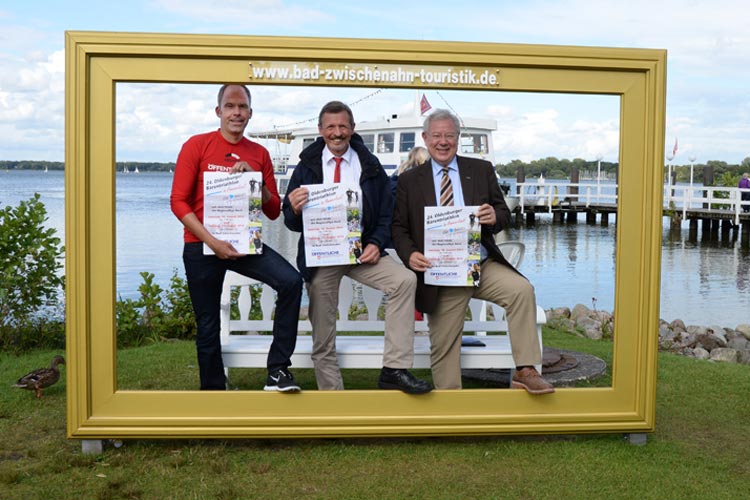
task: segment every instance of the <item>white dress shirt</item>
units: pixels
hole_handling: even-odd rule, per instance
[[[361,174],[361,164],[357,155],[350,146],[345,153],[341,156],[342,160],[340,167],[340,182],[346,184],[352,184],[358,186]],[[326,146],[322,152],[323,175],[323,182],[326,184],[331,184],[334,182],[335,160],[335,156]]]

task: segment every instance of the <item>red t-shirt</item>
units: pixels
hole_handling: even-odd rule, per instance
[[[263,213],[270,219],[276,219],[280,213],[280,200],[269,153],[264,147],[243,137],[239,143],[233,144],[225,140],[219,130],[193,136],[183,145],[176,162],[170,199],[171,210],[180,221],[192,211],[203,223],[204,196],[203,189],[203,173],[211,171],[228,172],[237,161],[246,161],[254,170],[262,172],[264,185],[271,194],[271,198],[262,205]],[[184,242],[201,242],[194,234],[185,227],[184,234]]]

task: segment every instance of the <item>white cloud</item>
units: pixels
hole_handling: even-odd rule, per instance
[[[235,29],[240,28],[245,34],[265,32],[272,27],[291,27],[299,25],[322,23],[329,22],[333,17],[321,11],[281,0],[215,0],[211,1],[199,0],[156,0],[153,7],[159,7],[176,16],[190,18],[195,22],[202,24],[207,23],[221,23],[220,30],[229,27]]]
[[[42,58],[39,52],[30,52],[28,57],[20,58],[6,56],[2,61],[2,65],[5,70],[0,77],[0,127],[3,131],[0,142],[4,155],[3,159],[18,159],[61,160],[63,156],[64,130],[64,51],[56,51]],[[22,156],[8,156],[16,153]],[[31,151],[26,155],[25,150]]]
[[[561,115],[557,109],[546,109],[518,114],[510,108],[502,118],[498,120],[498,131],[493,134],[493,140],[496,151],[495,156],[496,162],[506,163],[515,159],[527,161],[548,157],[593,160],[600,156],[609,161],[616,161],[619,153],[619,125],[616,119],[606,119],[596,120],[589,118],[583,119],[577,118],[573,115]]]
[[[0,9],[0,141],[3,157],[28,148],[29,158],[62,160],[64,143],[64,30],[167,31],[299,36],[305,35],[408,39],[460,40],[485,42],[663,48],[668,50],[667,109],[667,144],[679,135],[682,148],[704,158],[739,162],[750,154],[747,144],[750,103],[746,87],[750,77],[750,35],[745,25],[749,9],[743,0],[719,0],[712,3],[634,0],[626,3],[587,0],[508,2],[467,2],[457,10],[481,15],[456,15],[456,3],[437,0],[427,10],[421,4],[384,0],[376,4],[356,3],[330,5],[289,0],[160,0],[153,2],[136,1],[130,6],[100,7],[49,3],[31,11],[19,3]],[[505,161],[521,155],[548,154],[552,156],[589,155],[599,147],[606,149],[605,155],[617,155],[617,143],[611,136],[617,129],[617,116],[576,115],[568,104],[538,105],[533,98],[463,100],[446,91],[449,101],[463,114],[496,118],[501,126],[496,141]],[[192,91],[156,93],[153,100],[132,103],[129,113],[118,118],[118,155],[169,161],[173,155],[167,143],[181,144],[188,135],[218,126],[213,113],[214,90]],[[322,103],[335,97],[350,103],[371,90],[365,89],[279,87],[254,91],[254,115],[250,129],[268,128],[315,118]],[[355,105],[355,118],[412,112],[413,104],[409,98],[394,101],[390,92]],[[143,130],[162,143],[151,147],[130,135]],[[327,26],[336,26],[336,32],[325,31]],[[544,113],[557,110],[557,117]],[[38,146],[42,134],[45,146]]]

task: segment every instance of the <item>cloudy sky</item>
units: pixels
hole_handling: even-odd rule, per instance
[[[59,1],[20,2],[5,0],[0,4],[0,160],[64,160],[64,34],[66,30],[336,37],[570,45],[668,49],[668,61],[666,146],[670,152],[676,140],[680,141],[676,164],[717,160],[738,163],[750,155],[750,8],[746,1],[717,0],[712,2],[643,0],[619,1],[570,0],[411,2],[384,0],[376,2],[308,2],[288,0],[131,0],[127,2]],[[496,161],[529,160],[546,157],[617,160],[619,103],[611,96],[565,96],[425,91],[434,108],[450,106],[464,115],[495,119],[499,125],[494,137]],[[118,85],[117,159],[123,161],[173,161],[186,137],[218,126],[213,110],[216,86]],[[266,87],[254,91],[252,130],[302,123],[316,116],[321,104],[334,97],[352,103],[357,121],[414,110],[414,91]]]

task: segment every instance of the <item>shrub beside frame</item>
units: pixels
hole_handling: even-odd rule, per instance
[[[648,433],[654,430],[657,344],[659,304],[662,185],[665,116],[666,50],[570,47],[449,42],[87,32],[66,32],[66,192],[67,346],[68,366],[67,431],[70,438],[145,437],[293,437],[456,435],[610,432]],[[619,198],[617,229],[612,387],[600,388],[564,388],[549,396],[532,397],[521,391],[486,389],[435,392],[415,398],[396,391],[362,391],[324,392],[311,390],[292,396],[256,391],[126,391],[116,389],[115,296],[115,87],[117,82],[210,83],[232,82],[250,84],[248,64],[253,61],[291,61],[327,64],[372,64],[491,69],[500,75],[500,83],[492,91],[522,91],[616,95],[621,99]],[[462,89],[471,87],[459,85],[434,85],[428,88]]]

